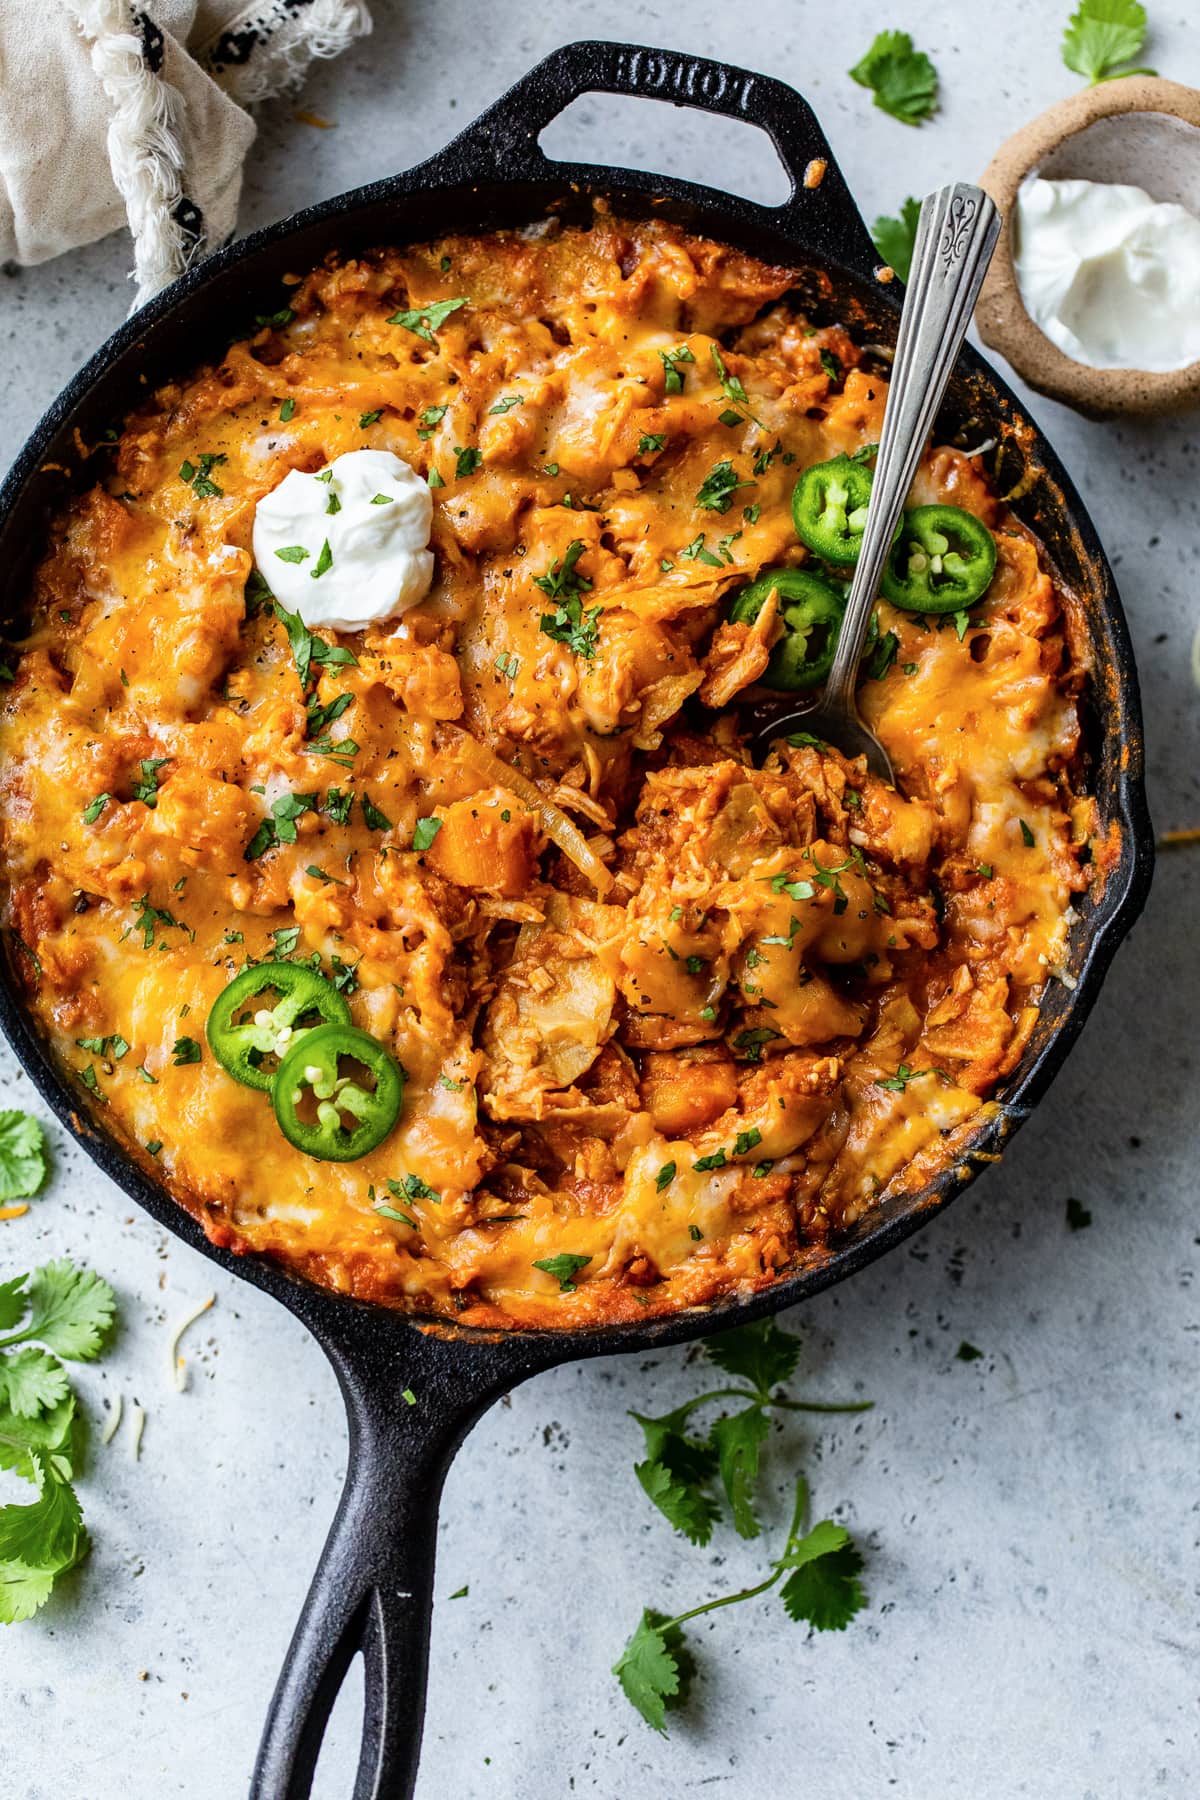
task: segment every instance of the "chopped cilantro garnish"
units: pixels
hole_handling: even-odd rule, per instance
[[[758,1063],[762,1061],[763,1048],[768,1042],[780,1038],[781,1034],[771,1027],[758,1027],[741,1030],[732,1040],[734,1049],[740,1051],[745,1061],[749,1063]]]
[[[389,1178],[387,1184],[390,1192],[397,1198],[418,1199],[426,1199],[440,1204],[441,1195],[419,1176],[414,1173],[407,1173],[401,1182]]]
[[[680,364],[694,364],[695,356],[686,344],[670,351],[662,351],[658,353],[664,369],[664,392],[669,395],[683,392],[684,379],[679,367]]]
[[[180,478],[190,485],[197,496],[202,498],[223,497],[224,490],[209,477],[212,468],[228,461],[226,454],[202,453],[197,457],[198,466],[194,466],[189,460],[185,460],[179,469]]]
[[[720,557],[708,550],[705,543],[705,534],[701,533],[689,544],[678,553],[681,560],[695,560],[720,569],[723,565]]]
[[[142,759],[140,765],[141,779],[133,785],[133,798],[143,802],[149,809],[156,808],[159,779],[158,773],[172,758],[164,757],[152,759]]]
[[[591,1256],[577,1253],[564,1252],[549,1258],[535,1260],[532,1266],[550,1275],[558,1282],[560,1291],[564,1293],[574,1292],[576,1288],[575,1275],[593,1260]]]
[[[466,296],[411,309],[398,311],[387,319],[387,323],[398,325],[432,344],[436,341],[435,334],[453,312],[467,304]]]
[[[731,506],[734,492],[739,488],[753,483],[738,480],[731,461],[727,459],[715,464],[697,493],[695,503],[697,507],[724,514]]]
[[[598,606],[584,611],[581,595],[591,590],[592,582],[579,573],[576,566],[584,550],[583,541],[576,539],[569,544],[561,560],[553,559],[546,574],[534,577],[534,584],[550,598],[558,601],[555,612],[541,615],[540,630],[554,641],[566,644],[574,653],[589,660],[595,655],[601,610]]]

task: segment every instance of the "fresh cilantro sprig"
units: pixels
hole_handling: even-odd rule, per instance
[[[1147,33],[1147,13],[1141,0],[1082,0],[1063,31],[1062,58],[1067,68],[1085,77],[1090,86],[1129,75],[1154,75],[1156,71],[1145,66],[1127,67],[1142,51]]]
[[[853,1616],[868,1604],[859,1579],[863,1559],[845,1528],[826,1518],[805,1531],[808,1496],[807,1482],[800,1477],[785,1545],[764,1580],[732,1593],[715,1597],[671,1618],[647,1609],[612,1669],[626,1696],[652,1728],[666,1735],[666,1711],[683,1701],[692,1665],[682,1627],[695,1619],[721,1608],[757,1598],[779,1585],[785,1611],[792,1620],[807,1623],[815,1630],[844,1630]]]
[[[914,250],[916,233],[922,203],[910,195],[903,203],[898,217],[883,215],[876,218],[871,228],[872,239],[883,260],[903,281],[908,279]]]
[[[32,1616],[49,1597],[57,1577],[82,1559],[89,1542],[72,1484],[76,1405],[62,1361],[92,1361],[100,1354],[113,1325],[116,1297],[102,1277],[62,1259],[0,1285],[0,1373],[0,1468],[20,1475],[35,1487],[38,1497],[29,1505],[0,1505],[0,1623],[14,1623]]]
[[[915,50],[911,35],[905,32],[884,31],[877,34],[868,51],[849,72],[851,78],[873,92],[875,105],[902,123],[918,127],[937,108],[938,78],[936,68],[925,53]]]
[[[760,1471],[760,1451],[768,1433],[770,1409],[797,1412],[839,1413],[869,1410],[870,1402],[840,1404],[796,1400],[774,1391],[795,1373],[801,1342],[770,1319],[720,1334],[704,1344],[709,1361],[744,1385],[713,1389],[658,1418],[632,1413],[644,1433],[646,1457],[634,1470],[645,1493],[674,1527],[696,1545],[706,1545],[722,1512],[711,1486],[718,1475],[739,1536],[749,1539],[759,1536],[760,1526],[753,1507],[753,1490]],[[745,1402],[741,1410],[718,1417],[704,1439],[688,1434],[688,1421],[697,1410],[717,1402]]]

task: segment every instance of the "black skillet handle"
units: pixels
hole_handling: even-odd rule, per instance
[[[881,262],[814,113],[800,94],[778,79],[691,54],[602,41],[579,41],[558,48],[521,79],[432,161],[452,163],[456,178],[553,180],[575,171],[547,158],[538,145],[539,133],[574,100],[593,91],[666,101],[737,119],[768,132],[793,187],[787,201],[774,208],[735,198],[726,208],[799,238],[807,251],[869,276]],[[638,185],[652,185],[653,178],[637,177]]]
[[[326,1310],[321,1297],[295,1308],[309,1322],[333,1363],[345,1398],[350,1430],[349,1463],[345,1487],[281,1673],[265,1725],[249,1800],[307,1800],[329,1716],[351,1661],[360,1650],[364,1658],[365,1707],[361,1752],[351,1800],[408,1800],[416,1781],[425,1704],[438,1503],[448,1465],[467,1430],[500,1394],[557,1358],[534,1355],[515,1341],[490,1344],[426,1336],[397,1318],[338,1299]]]

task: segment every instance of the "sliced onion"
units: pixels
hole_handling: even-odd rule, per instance
[[[539,816],[547,836],[593,885],[598,895],[604,896],[611,888],[613,878],[601,860],[589,846],[578,829],[557,806],[547,799],[530,779],[501,759],[471,735],[452,726],[444,726],[443,731],[464,764],[477,773],[487,783],[507,787]]]

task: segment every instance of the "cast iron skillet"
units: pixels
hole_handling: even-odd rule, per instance
[[[228,1270],[274,1295],[305,1324],[332,1360],[346,1401],[351,1435],[347,1484],[278,1684],[252,1782],[252,1800],[305,1800],[331,1705],[354,1653],[365,1653],[366,1718],[354,1800],[401,1800],[415,1783],[426,1681],[437,1502],[448,1464],[468,1428],[497,1397],[531,1375],[577,1357],[659,1348],[776,1311],[854,1273],[907,1236],[953,1198],[1029,1112],[1067,1056],[1118,944],[1143,904],[1152,869],[1152,836],[1142,788],[1142,735],[1135,668],[1121,606],[1096,533],[1059,461],[985,362],[966,350],[944,423],[1001,440],[994,459],[1002,488],[1022,487],[1016,510],[1037,529],[1065,580],[1081,597],[1096,675],[1087,704],[1086,734],[1103,826],[1119,830],[1121,857],[1098,900],[1085,900],[1071,939],[1072,990],[1053,982],[1031,1045],[967,1157],[920,1193],[887,1200],[832,1253],[757,1297],[638,1326],[503,1335],[425,1324],[300,1283],[269,1261],[215,1249],[188,1215],[107,1134],[102,1116],[89,1118],[31,1022],[11,965],[0,970],[0,1022],[38,1090],[102,1168],[162,1225]],[[96,444],[150,386],[188,370],[282,303],[281,276],[306,270],[326,255],[559,216],[586,223],[595,196],[628,215],[658,214],[772,261],[812,268],[800,297],[835,318],[855,318],[872,341],[893,338],[899,293],[874,281],[877,255],[808,104],[780,81],[683,54],[586,41],[555,51],[443,151],[416,169],[332,200],[230,246],[150,303],[97,353],[45,415],[0,491],[0,559],[7,595],[2,618],[17,628],[51,513],[89,474],[81,447]],[[794,186],[786,204],[771,209],[674,179],[606,167],[551,164],[538,147],[538,134],[570,101],[591,90],[663,99],[750,122],[768,132]],[[803,184],[812,162],[826,165],[819,186]]]

